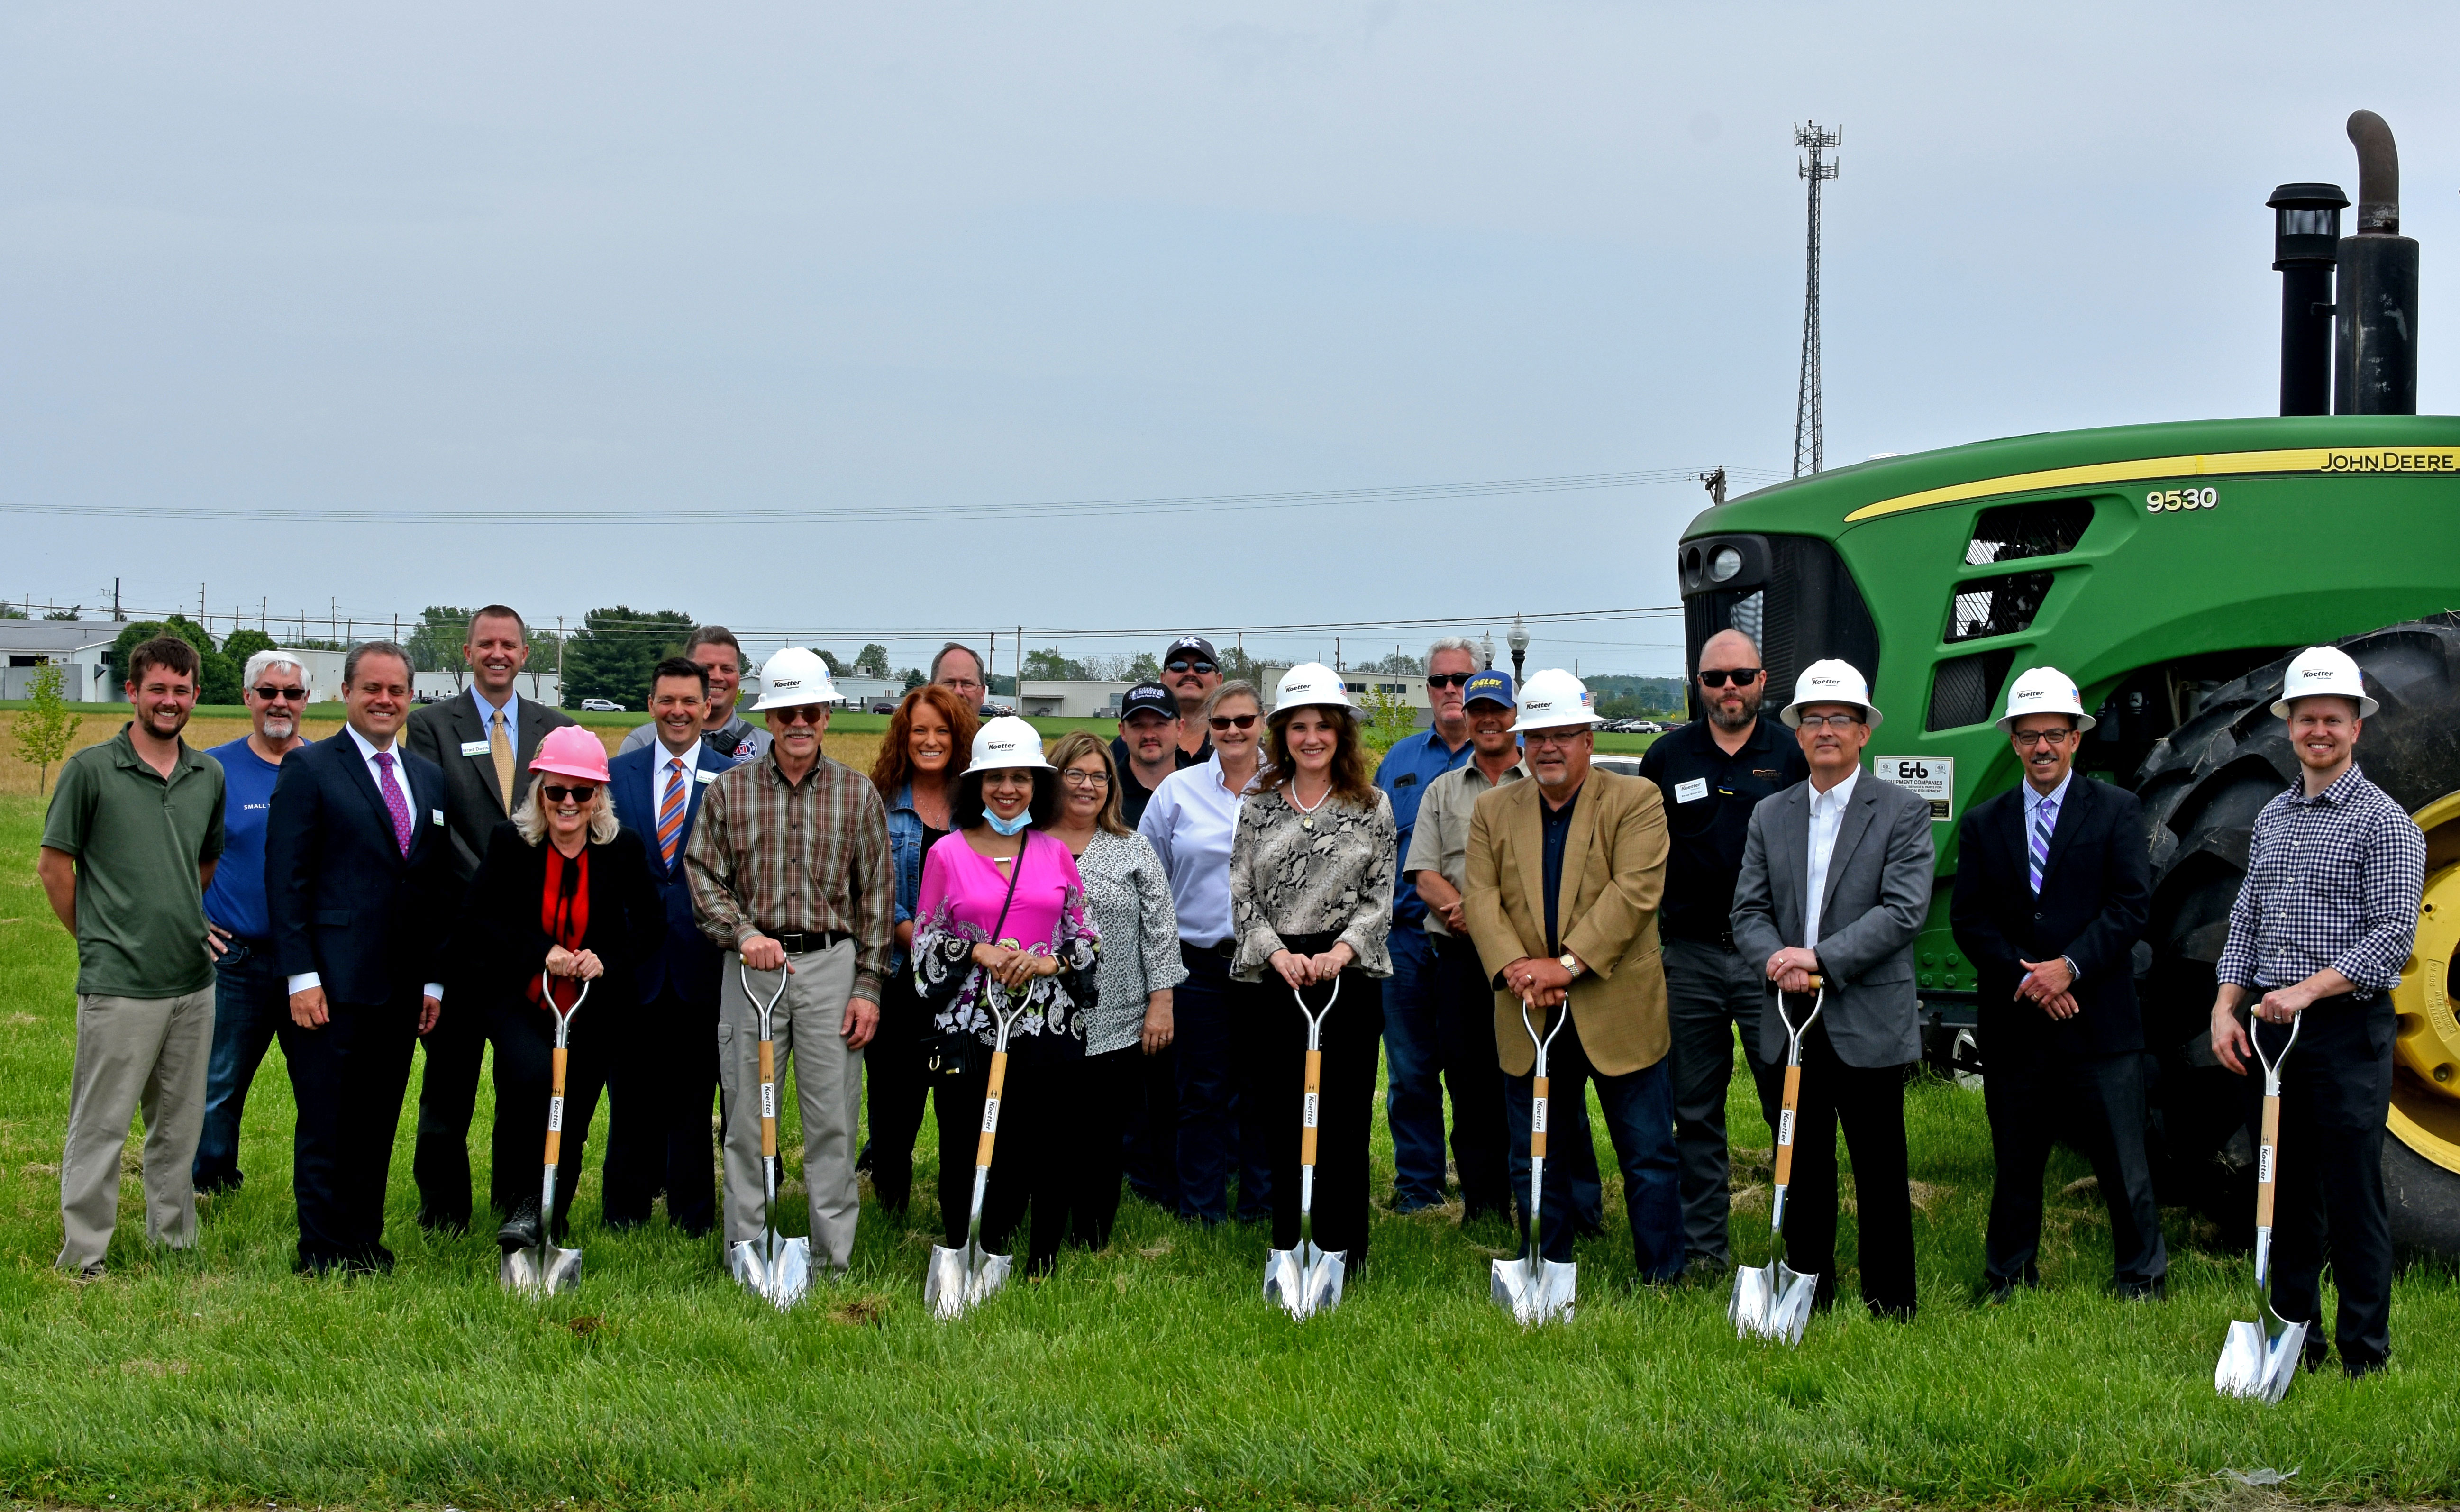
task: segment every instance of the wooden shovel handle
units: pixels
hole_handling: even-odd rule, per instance
[[[1533,1161],[1544,1158],[1547,1153],[1547,1118],[1550,1077],[1537,1076],[1533,1078],[1533,1110],[1537,1116],[1533,1119],[1530,1149]]]
[[[2278,1173],[2278,1141],[2280,1112],[2279,1097],[2266,1097],[2262,1102],[2259,1157],[2256,1225],[2259,1228],[2272,1228]]]
[[[1303,1126],[1301,1164],[1310,1166],[1316,1164],[1320,1102],[1320,1082],[1322,1053],[1317,1048],[1306,1052],[1304,1077],[1304,1101],[1303,1107]]]
[[[986,1114],[979,1137],[976,1163],[979,1167],[991,1164],[996,1132],[998,1104],[1003,1093],[1008,1053],[1003,1050],[995,1052],[991,1059],[986,1095]]]
[[[566,1076],[567,1050],[559,1046],[552,1051],[552,1079],[551,1103],[560,1103],[562,1097]],[[550,1118],[545,1140],[544,1162],[548,1165],[560,1164],[561,1118]]]
[[[1773,1184],[1781,1188],[1790,1185],[1793,1150],[1793,1129],[1798,1100],[1801,1067],[1790,1064],[1785,1071],[1778,1134],[1773,1165]]]
[[[774,1158],[777,1152],[777,1122],[774,1110],[774,1042],[763,1040],[758,1043],[758,1075],[763,1090],[762,1127],[762,1154],[765,1159]]]

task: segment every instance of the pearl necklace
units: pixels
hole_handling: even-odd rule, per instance
[[[1299,800],[1297,780],[1295,777],[1284,790],[1284,797],[1292,808],[1302,816],[1301,821],[1303,830],[1312,831],[1315,827],[1313,814],[1328,801],[1332,789],[1329,781],[1323,796],[1312,805],[1303,803]]]

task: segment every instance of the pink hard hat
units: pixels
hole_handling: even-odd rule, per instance
[[[529,767],[533,772],[554,774],[602,784],[608,782],[610,776],[603,741],[581,726],[562,726],[547,733]]]

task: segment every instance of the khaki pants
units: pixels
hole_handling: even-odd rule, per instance
[[[788,957],[794,969],[772,1018],[781,1126],[789,1061],[801,1116],[811,1246],[815,1269],[824,1276],[842,1273],[850,1263],[860,1204],[854,1168],[863,1062],[862,1052],[849,1049],[839,1032],[854,982],[856,948],[849,941],[827,949]],[[726,1120],[723,1139],[725,1236],[728,1245],[757,1238],[764,1232],[757,1012],[744,990],[738,961],[729,960],[724,973],[717,1033]],[[752,973],[764,997],[776,987],[773,973]]]
[[[103,1260],[117,1222],[122,1156],[133,1114],[141,1107],[146,1129],[142,1176],[149,1241],[180,1249],[195,1246],[197,1228],[192,1166],[202,1129],[215,1015],[213,988],[208,987],[179,997],[150,998],[79,994],[71,1110],[60,1175],[64,1241],[57,1265],[77,1271]]]

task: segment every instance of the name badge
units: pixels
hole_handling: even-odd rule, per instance
[[[436,827],[443,827],[446,821],[444,810],[439,808],[432,810],[432,824]]]
[[[712,782],[719,774],[706,770],[696,770],[694,776],[697,782],[704,785]]]
[[[1677,783],[1675,791],[1677,803],[1687,803],[1705,799],[1707,795],[1707,784],[1705,778],[1696,778]]]
[[[464,756],[489,755],[491,750],[490,740],[485,739],[460,742],[459,753]]]

